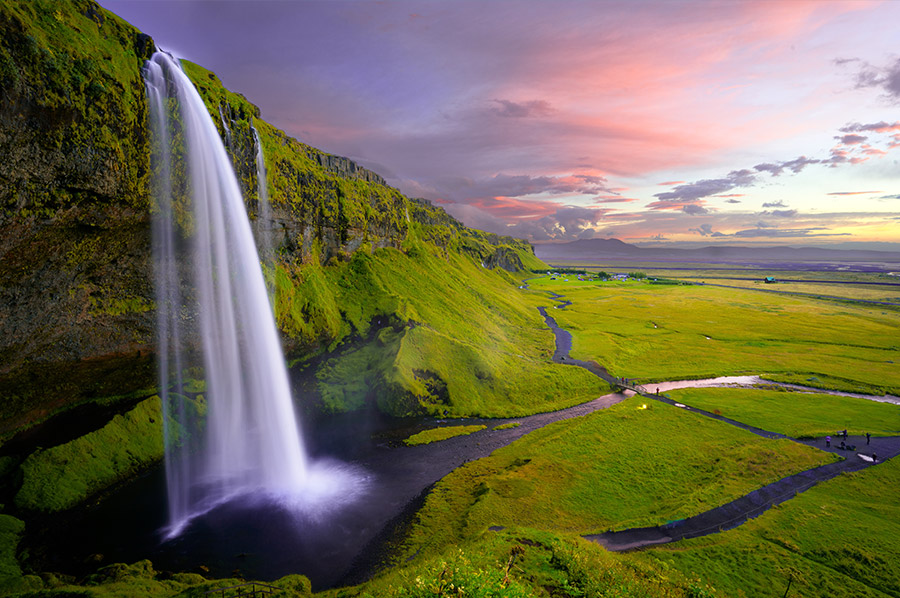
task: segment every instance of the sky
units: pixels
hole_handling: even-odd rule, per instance
[[[900,1],[786,0],[742,1],[437,1],[99,0],[102,5],[152,36],[158,46],[215,71],[225,85],[260,107],[263,118],[303,142],[376,171],[408,196],[427,198],[470,226],[539,243],[613,237],[632,243],[806,245],[900,240]]]

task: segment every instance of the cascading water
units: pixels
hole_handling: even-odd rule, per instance
[[[158,52],[145,64],[144,73],[154,132],[154,167],[157,173],[154,233],[160,353],[160,382],[166,425],[166,469],[169,499],[169,537],[177,535],[191,519],[239,496],[265,497],[305,511],[339,497],[345,502],[360,492],[352,471],[333,464],[322,466],[308,463],[293,407],[286,368],[246,210],[231,163],[203,101],[176,61],[166,53]],[[204,414],[203,403],[184,398],[191,391],[182,380],[182,369],[189,366],[184,343],[188,337],[199,336],[207,408]]]
[[[225,132],[225,142],[230,149],[232,142],[232,135],[225,118],[221,105],[220,105],[218,109],[221,123]]]
[[[256,127],[252,129],[257,150],[256,157],[257,174],[258,204],[257,216],[254,227],[261,261],[269,267],[273,267],[274,255],[273,220],[271,207],[268,197],[265,161],[262,145]],[[270,299],[274,289],[269,288]]]

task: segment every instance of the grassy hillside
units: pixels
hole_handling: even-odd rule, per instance
[[[255,161],[257,135],[266,161],[268,194],[274,214],[275,258],[265,271],[275,290],[275,309],[278,325],[292,343],[291,360],[312,369],[307,374],[317,381],[309,386],[317,407],[329,412],[359,409],[371,401],[388,414],[405,415],[420,413],[495,416],[519,415],[563,407],[598,396],[608,388],[586,372],[549,363],[554,340],[534,307],[534,298],[517,288],[528,269],[542,266],[526,242],[469,229],[429,202],[407,198],[377,175],[346,159],[324,153],[291,138],[260,119],[258,110],[242,96],[226,90],[214,74],[194,64],[183,62],[228,145],[253,218],[258,218],[257,175]]]
[[[155,315],[150,237],[150,149],[145,92],[139,69],[155,48],[151,39],[90,0],[16,0],[0,5],[0,150],[5,158],[0,166],[0,313],[5,333],[0,341],[0,438],[88,400],[152,389]],[[272,229],[278,256],[266,273],[279,289],[279,318],[292,359],[303,361],[368,338],[372,318],[388,318],[396,334],[364,348],[367,377],[390,396],[380,402],[388,412],[444,411],[445,398],[435,399],[448,386],[454,413],[503,413],[507,407],[485,408],[486,403],[501,396],[512,405],[525,379],[546,380],[540,397],[527,406],[510,406],[510,414],[554,407],[572,388],[582,398],[598,387],[585,376],[556,391],[550,387],[563,376],[537,363],[547,337],[534,332],[540,321],[511,299],[512,289],[484,291],[484,287],[514,287],[515,281],[506,274],[539,265],[528,243],[468,229],[431,204],[405,197],[373,172],[299,142],[261,119],[258,108],[243,96],[225,89],[214,73],[186,61],[182,65],[200,91],[230,153],[251,219],[258,218],[256,154],[260,144],[267,163],[267,187],[273,208]],[[440,310],[426,305],[437,293],[454,291],[472,323],[492,321],[491,313],[512,307],[514,314],[498,317],[497,338],[489,341],[483,331],[428,322]],[[447,378],[454,371],[482,372],[495,381],[482,397],[475,378],[455,385]],[[321,385],[321,404],[332,411],[360,404],[358,392],[343,400]],[[531,345],[522,363],[502,353],[502,346],[521,341]],[[462,281],[483,266],[488,273],[470,288],[461,282],[442,286],[442,281]],[[332,380],[343,359],[329,365],[319,378]],[[426,348],[440,352],[440,359],[415,356]],[[191,233],[189,217],[181,219],[183,236]],[[420,275],[438,283],[433,287],[412,278]],[[345,388],[357,384],[360,376],[340,382]],[[355,288],[336,288],[350,279]],[[488,304],[501,297],[503,307]]]
[[[531,303],[532,297],[517,287],[515,278],[501,270],[490,270],[453,251],[446,252],[428,243],[410,241],[406,252],[387,248],[371,253],[359,251],[347,263],[328,267],[277,265],[276,270],[277,293],[276,310],[281,327],[293,335],[331,339],[333,351],[315,366],[316,390],[326,411],[360,409],[366,402],[374,399],[385,412],[401,415],[419,412],[455,415],[510,416],[559,408],[597,397],[609,388],[585,370],[550,363],[555,341]]]

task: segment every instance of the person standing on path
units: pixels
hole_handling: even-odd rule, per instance
[[[869,445],[870,443],[870,437],[871,437],[870,433],[867,432],[865,435],[866,437],[866,444]]]
[[[843,437],[843,440],[846,440],[847,438],[847,431],[845,428],[842,433]]]
[[[826,436],[825,440],[826,442],[826,448],[830,448],[831,438],[830,436]]]

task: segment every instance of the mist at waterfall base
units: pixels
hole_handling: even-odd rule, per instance
[[[285,363],[250,224],[241,192],[226,150],[198,92],[173,58],[158,51],[143,68],[153,131],[156,206],[153,226],[158,314],[160,387],[165,421],[165,472],[168,497],[168,520],[163,531],[166,540],[175,539],[191,527],[211,524],[208,515],[218,511],[218,520],[238,527],[255,512],[280,513],[283,520],[270,533],[283,533],[286,522],[299,529],[320,524],[364,496],[369,479],[363,470],[330,459],[309,460],[298,426]],[[202,369],[205,388],[193,393],[182,372]],[[189,340],[199,337],[199,351],[188,351]]]
[[[148,558],[157,572],[195,572],[211,578],[241,577],[249,580],[272,581],[295,572],[309,577],[315,591],[360,582],[376,571],[385,556],[389,557],[395,524],[414,513],[426,488],[473,456],[448,454],[436,446],[398,448],[403,438],[436,425],[430,418],[395,419],[371,410],[303,421],[305,439],[311,464],[330,459],[362,464],[369,476],[364,498],[318,517],[308,517],[253,494],[227,502],[193,519],[176,538],[160,542],[160,529],[167,525],[167,508],[165,504],[166,472],[162,465],[120,486],[100,499],[28,527],[27,543],[19,549],[27,550],[37,570],[60,572],[81,579],[96,572],[99,567],[119,562],[132,563]],[[309,372],[291,371],[294,384],[309,383]]]

